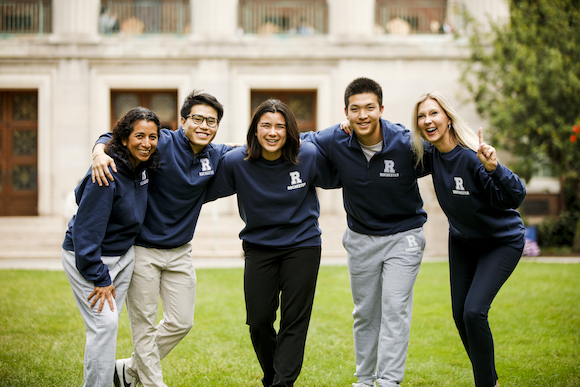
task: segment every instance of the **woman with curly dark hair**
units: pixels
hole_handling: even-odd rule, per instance
[[[123,117],[118,121],[112,133],[112,140],[106,146],[105,153],[112,157],[116,155],[127,164],[133,163],[132,157],[135,158],[131,151],[127,146],[127,141],[133,132],[137,121],[141,120],[155,124],[157,128],[156,132],[156,141],[159,134],[160,124],[159,120],[155,113],[143,107],[138,107],[131,110]],[[159,153],[155,152],[156,144],[155,140],[155,145],[147,158],[140,158],[139,161],[146,162],[149,170],[156,170],[159,166]],[[135,133],[134,136],[141,136]]]
[[[131,110],[118,122],[113,130],[113,137],[104,151],[115,159],[118,171],[116,179],[107,186],[91,184],[91,169],[86,175],[75,190],[75,194],[78,210],[69,223],[62,248],[62,260],[64,269],[73,291],[77,305],[85,322],[86,336],[84,363],[85,386],[112,386],[113,380],[118,320],[132,275],[134,262],[133,244],[145,217],[147,202],[148,170],[157,168],[158,162],[157,143],[160,127],[159,118],[148,109],[140,107]]]

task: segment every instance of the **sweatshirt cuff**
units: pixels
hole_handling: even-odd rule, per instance
[[[493,172],[488,172],[488,173],[493,179],[500,180],[505,176],[505,167],[498,162],[497,166]]]
[[[94,286],[101,287],[106,287],[111,285],[112,283],[112,282],[108,273],[107,273],[106,277],[102,279],[94,281]]]

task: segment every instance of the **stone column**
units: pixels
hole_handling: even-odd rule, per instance
[[[96,138],[90,134],[91,122],[101,112],[92,109],[90,97],[90,72],[88,60],[82,59],[66,59],[62,58],[54,70],[54,88],[51,98],[54,133],[51,139],[53,145],[50,150],[52,163],[54,169],[50,171],[53,187],[53,200],[55,204],[54,208],[59,209],[53,214],[61,214],[64,208],[67,195],[78,183],[90,165],[91,159],[91,150]],[[56,175],[55,170],[64,172]]]
[[[363,37],[367,38],[373,35],[375,20],[375,0],[359,0],[355,1],[349,0],[327,0],[329,8],[329,33],[330,37],[349,40]]]
[[[466,11],[470,13],[472,17],[486,29],[489,29],[490,25],[490,21],[497,22],[508,21],[509,15],[509,6],[507,0],[489,0],[485,1],[475,0],[467,0],[462,3]],[[460,4],[459,0],[455,0],[456,5]]]
[[[204,0],[190,0],[192,25],[191,32],[193,37],[205,40],[217,40],[230,39],[235,37],[238,24],[238,0],[214,0],[210,1]]]
[[[53,0],[53,34],[52,38],[55,40],[72,40],[76,41],[97,40],[99,36],[98,33],[98,23],[100,11],[100,0],[85,0],[81,1],[75,0]]]

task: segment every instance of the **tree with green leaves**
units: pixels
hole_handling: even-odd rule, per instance
[[[542,164],[548,164],[555,176],[561,178],[567,210],[580,211],[580,141],[577,134],[580,122],[580,0],[509,0],[510,18],[502,23],[492,23],[485,33],[481,27],[471,20],[470,44],[471,54],[463,70],[462,81],[469,91],[481,116],[489,119],[491,138],[490,143],[517,156],[512,168],[523,178],[528,181]],[[580,251],[580,221],[573,246],[573,251]]]

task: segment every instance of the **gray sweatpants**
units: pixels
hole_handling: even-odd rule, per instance
[[[355,375],[362,384],[374,385],[375,379],[380,387],[388,387],[397,386],[402,382],[409,340],[412,312],[413,288],[421,263],[425,246],[425,237],[422,227],[386,236],[363,235],[347,229],[343,237],[343,244],[347,252],[351,289],[354,305],[353,316],[354,320],[353,329],[356,367]]]
[[[101,256],[103,263],[107,265],[110,277],[115,287],[116,296],[113,300],[114,311],[110,309],[109,303],[105,302],[102,311],[98,314],[99,301],[91,308],[91,301],[86,300],[94,289],[94,283],[84,279],[76,267],[74,251],[62,250],[61,254],[64,271],[71,285],[77,305],[85,323],[86,333],[86,340],[84,358],[84,387],[110,387],[113,383],[113,378],[116,354],[116,347],[119,316],[124,303],[131,279],[135,260],[134,250],[132,246],[123,256]]]

